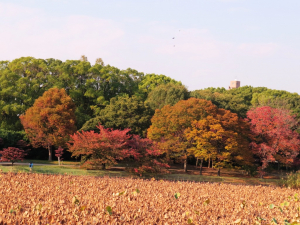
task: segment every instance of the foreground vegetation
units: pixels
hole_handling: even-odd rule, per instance
[[[17,224],[28,224],[39,223],[43,224],[72,223],[80,222],[82,224],[256,224],[268,224],[272,222],[280,224],[297,221],[297,209],[300,205],[299,199],[294,190],[276,187],[256,186],[246,186],[216,183],[174,182],[125,178],[94,177],[86,176],[54,175],[19,173],[2,173],[0,179],[0,206],[1,210],[0,223]]]

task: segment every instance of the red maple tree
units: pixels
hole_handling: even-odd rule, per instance
[[[131,150],[131,154],[133,154],[133,156],[138,167],[133,169],[134,172],[139,174],[141,175],[146,172],[149,173],[157,173],[166,172],[166,170],[165,169],[171,167],[166,163],[165,159],[165,155],[163,153],[154,142],[147,138],[142,138],[138,135],[133,135],[131,139],[128,141],[128,145]]]
[[[169,167],[164,161],[162,153],[152,141],[146,138],[142,138],[138,135],[131,135],[127,133],[131,130],[130,129],[116,130],[110,128],[106,129],[100,124],[96,127],[100,130],[100,134],[93,131],[84,131],[78,132],[71,136],[71,139],[68,143],[69,151],[72,152],[72,156],[81,156],[84,166],[88,168],[99,168],[105,169],[105,165],[114,165],[119,161],[130,157],[134,159],[137,166],[133,171],[140,174],[147,172],[155,173],[162,172],[165,168]]]
[[[1,157],[1,161],[7,162],[7,161],[12,163],[12,167],[14,163],[20,160],[23,161],[24,157],[28,154],[22,149],[21,149],[13,147],[7,147],[9,148],[5,148],[1,151],[0,152]]]
[[[247,116],[251,124],[251,131],[253,132],[255,139],[251,144],[254,153],[260,157],[262,164],[261,171],[266,168],[269,162],[278,161],[285,164],[291,164],[295,158],[299,153],[300,142],[299,135],[296,131],[298,124],[295,116],[291,114],[289,110],[273,108],[267,106],[254,108],[248,111]]]
[[[77,131],[74,135],[70,135],[71,139],[68,143],[69,150],[72,154],[72,156],[81,156],[85,166],[88,167],[97,168],[101,165],[104,170],[106,165],[112,165],[117,163],[117,160],[121,160],[135,154],[132,150],[127,147],[127,142],[131,136],[129,133],[130,129],[118,130],[114,130],[110,128],[106,129],[100,124],[96,127],[100,130],[100,134],[93,131]]]

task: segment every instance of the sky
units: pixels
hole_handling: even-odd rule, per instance
[[[300,93],[299,83],[300,67],[300,0],[152,0],[20,0],[0,0],[0,60],[11,60],[25,56],[31,56],[37,58],[54,58],[64,61],[70,59],[79,59],[81,55],[85,55],[93,66],[97,58],[102,58],[104,63],[122,69],[132,68],[145,73],[163,74],[183,83],[190,91],[210,87],[223,87],[228,88],[230,81],[236,79],[241,81],[241,86],[248,85]]]

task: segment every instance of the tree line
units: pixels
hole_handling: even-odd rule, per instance
[[[2,147],[16,146],[18,140],[28,141],[35,148],[47,148],[51,161],[53,148],[62,146],[72,152],[73,156],[81,158],[87,166],[96,167],[115,163],[126,158],[140,162],[135,170],[140,172],[149,171],[159,171],[159,166],[164,167],[171,162],[183,163],[186,171],[188,159],[195,158],[200,162],[200,173],[204,161],[218,169],[219,175],[221,168],[230,166],[256,167],[262,175],[268,164],[276,162],[291,166],[298,164],[299,138],[300,98],[299,94],[259,87],[244,86],[236,89],[212,88],[190,91],[180,82],[163,75],[145,74],[130,68],[124,71],[106,64],[99,58],[93,66],[83,57],[79,60],[68,60],[64,62],[54,59],[36,59],[32,57],[24,57],[10,61],[0,61],[0,136],[3,140]]]

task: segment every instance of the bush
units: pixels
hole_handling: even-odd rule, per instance
[[[300,187],[300,171],[296,171],[298,172],[288,174],[288,176],[281,181],[280,185],[287,187],[289,187],[295,189],[299,189]]]

